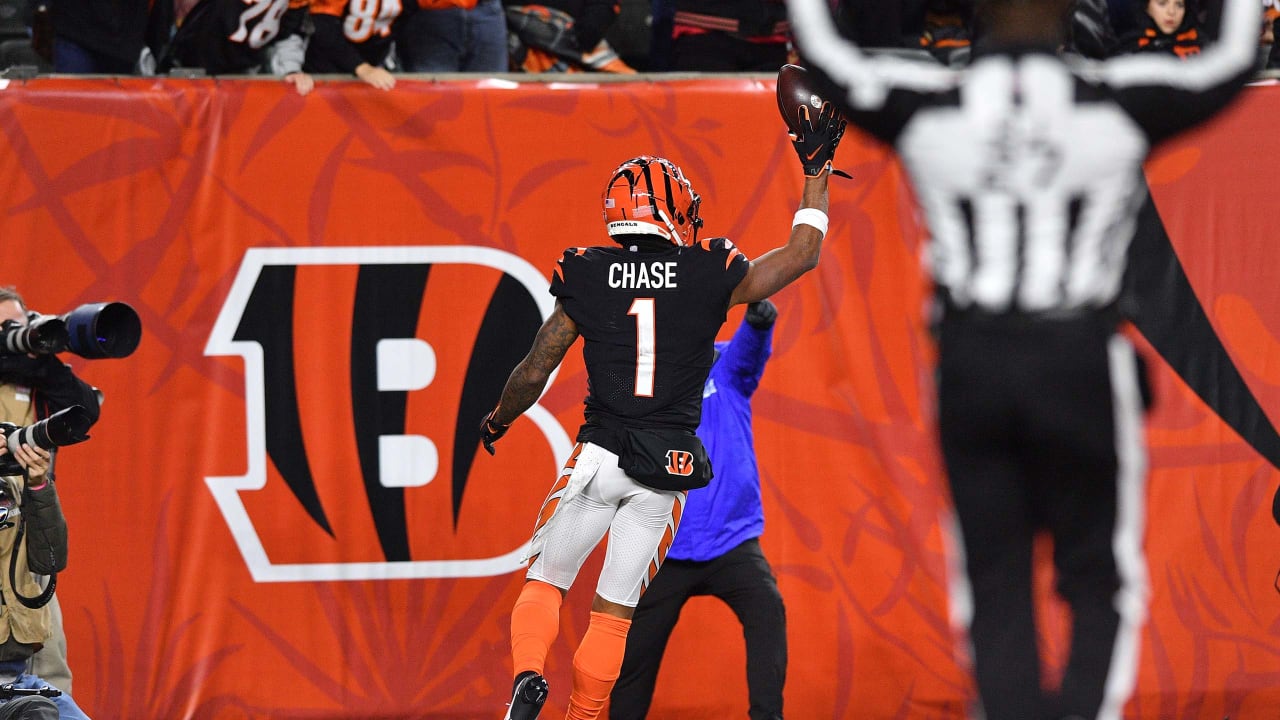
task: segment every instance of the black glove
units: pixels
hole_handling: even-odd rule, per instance
[[[483,420],[481,428],[481,441],[485,450],[492,456],[495,455],[494,443],[501,439],[509,429],[510,425],[504,425],[499,423],[494,420],[494,416],[497,411],[496,407]]]
[[[828,170],[833,174],[848,178],[852,177],[843,171],[832,169],[831,162],[837,147],[845,131],[847,122],[831,102],[825,101],[815,118],[812,107],[801,105],[799,123],[805,130],[802,134],[788,133],[807,177],[816,177]]]
[[[774,325],[778,313],[776,305],[769,300],[765,299],[748,305],[744,320],[757,330],[768,330]]]

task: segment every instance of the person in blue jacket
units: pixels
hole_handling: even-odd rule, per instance
[[[680,526],[666,560],[637,605],[628,636],[621,672],[611,695],[609,720],[641,720],[649,711],[662,655],[684,604],[693,596],[714,596],[727,603],[742,624],[746,645],[749,716],[752,720],[781,720],[787,656],[784,605],[774,574],[758,543],[764,528],[760,483],[753,441],[751,400],[771,353],[776,306],[768,300],[750,304],[743,320],[730,342],[716,344],[717,355],[703,390],[702,420],[697,431],[709,455],[715,476],[709,486],[689,492]]]

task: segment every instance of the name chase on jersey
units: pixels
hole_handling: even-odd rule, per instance
[[[657,261],[648,263],[640,262],[616,262],[609,265],[607,280],[609,288],[634,289],[677,289],[677,275],[678,263],[674,261]]]
[[[584,412],[587,423],[577,437],[618,451],[616,432],[605,427],[608,420],[624,423],[634,421],[647,428],[677,428],[693,431],[700,421],[703,389],[710,365],[712,344],[725,319],[733,292],[748,272],[749,260],[725,238],[707,238],[689,247],[633,251],[623,245],[567,248],[557,262],[549,290],[580,331],[589,389]]]

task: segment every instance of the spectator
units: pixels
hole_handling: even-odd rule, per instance
[[[502,0],[417,0],[420,9],[406,20],[397,45],[397,51],[403,71],[423,73],[475,72],[495,73],[508,71],[507,28]]]
[[[495,407],[482,423],[480,441],[489,452],[543,391],[550,375],[581,334],[590,391],[574,451],[540,511],[531,545],[528,577],[512,612],[511,633],[514,682],[507,720],[536,719],[549,691],[543,672],[547,654],[558,633],[561,604],[589,553],[608,532],[608,550],[597,583],[588,626],[574,657],[568,717],[580,720],[597,718],[605,706],[622,664],[625,642],[637,601],[661,565],[678,526],[687,491],[708,484],[712,471],[697,435],[703,388],[714,356],[714,338],[731,306],[765,299],[816,266],[827,223],[827,179],[844,124],[828,103],[795,145],[806,175],[800,205],[787,243],[750,262],[727,238],[698,239],[701,200],[679,168],[666,159],[643,155],[619,165],[604,188],[604,212],[608,236],[620,245],[566,249],[552,278],[551,291],[558,300],[527,355],[512,372]]]
[[[977,6],[987,33],[970,66],[960,71],[885,57],[872,60],[835,32],[826,0],[791,0],[790,9],[801,50],[853,123],[898,150],[931,233],[926,254],[934,282],[938,355],[935,387],[940,444],[955,513],[943,526],[957,528],[952,615],[967,626],[980,705],[972,715],[993,720],[1118,718],[1134,689],[1149,590],[1142,548],[1146,469],[1140,382],[1134,348],[1119,329],[1118,305],[1129,245],[1144,194],[1142,163],[1159,144],[1214,117],[1228,106],[1252,75],[1261,13],[1256,0],[1226,0],[1220,40],[1195,57],[1118,57],[1098,63],[1065,62],[1059,55],[1072,0],[984,0]],[[1069,653],[1059,689],[1053,694],[1042,688],[1032,579],[1034,541],[1042,532],[1053,539],[1057,591],[1071,610]]]
[[[168,31],[173,19],[171,2],[145,0],[121,0],[110,2],[95,0],[49,0],[53,30],[53,63],[55,72],[75,74],[153,74],[156,57],[168,38]]]
[[[1280,66],[1280,54],[1275,43],[1276,29],[1280,27],[1280,0],[1264,0],[1265,11],[1260,42],[1261,46],[1260,69],[1272,69]]]
[[[258,0],[248,5],[242,0],[201,0],[180,21],[172,38],[157,64],[157,73],[168,73],[174,66],[200,68],[210,75],[253,74],[266,70],[292,84],[302,96],[314,88],[314,80],[302,70],[306,49],[306,39],[311,27],[308,11],[309,0]]]
[[[307,73],[354,75],[365,83],[382,90],[390,90],[396,84],[391,69],[393,41],[418,6],[416,2],[369,3],[362,0],[312,0],[310,8],[314,30],[307,47],[303,69]]]
[[[678,71],[721,72],[777,72],[780,67],[792,60],[790,27],[783,0],[675,0],[671,50],[672,56],[671,69]]]
[[[22,443],[12,453],[5,443],[0,443],[0,516],[0,583],[4,588],[6,611],[0,614],[0,684],[11,683],[20,688],[38,688],[48,684],[32,666],[32,658],[43,645],[55,654],[45,658],[52,667],[65,669],[65,661],[57,654],[59,640],[65,646],[51,603],[54,593],[39,586],[32,572],[48,575],[62,570],[66,565],[67,537],[53,476],[51,452]],[[95,392],[52,355],[0,354],[0,420],[21,428],[36,423],[38,415],[76,405],[84,407],[86,423],[96,420],[99,406]],[[69,670],[65,681],[52,685],[63,693],[46,703],[32,698],[5,701],[0,694],[0,717],[25,705],[15,717],[88,719],[71,698]],[[0,288],[0,327],[27,326],[28,314],[20,296],[10,288]],[[21,526],[15,527],[11,515],[18,515]],[[48,714],[50,703],[57,711]],[[19,565],[10,567],[16,556]]]
[[[621,60],[604,36],[618,16],[618,7],[610,0],[556,0],[545,4],[523,4],[515,2],[506,6],[506,19],[510,34],[511,68],[528,72],[563,72],[592,71],[630,74],[636,71]]]
[[[929,52],[945,64],[949,64],[953,54],[959,51],[967,51],[971,45],[973,32],[973,7],[972,0],[929,0],[925,13],[923,29],[918,41],[919,47]]]
[[[687,600],[695,596],[714,596],[729,605],[742,625],[746,645],[749,716],[752,720],[781,720],[787,659],[785,608],[776,580],[758,541],[765,528],[759,478],[753,442],[751,400],[771,352],[772,330],[778,310],[768,299],[750,305],[730,343],[716,343],[717,354],[703,392],[702,419],[697,431],[705,445],[717,478],[712,486],[689,491],[680,526],[662,569],[639,600],[628,637],[621,673],[611,695],[610,720],[643,720],[648,712],[665,646]]]
[[[1169,53],[1183,58],[1200,53],[1202,40],[1198,26],[1198,15],[1193,0],[1147,0],[1138,20],[1138,29],[1120,39],[1113,54],[1146,53]]]

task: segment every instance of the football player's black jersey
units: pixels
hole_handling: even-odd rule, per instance
[[[201,0],[185,17],[173,37],[170,50],[173,60],[184,67],[203,68],[209,75],[242,74],[256,69],[264,63],[266,47],[273,41],[301,32],[309,14],[306,5],[288,0]]]
[[[621,247],[572,248],[565,251],[556,268],[550,288],[582,335],[589,388],[585,410],[586,424],[577,439],[598,441],[593,429],[621,424],[639,427],[681,427],[693,432],[699,424],[703,386],[713,360],[713,342],[726,317],[731,295],[748,270],[748,259],[726,238],[712,238],[687,247],[641,253]]]

